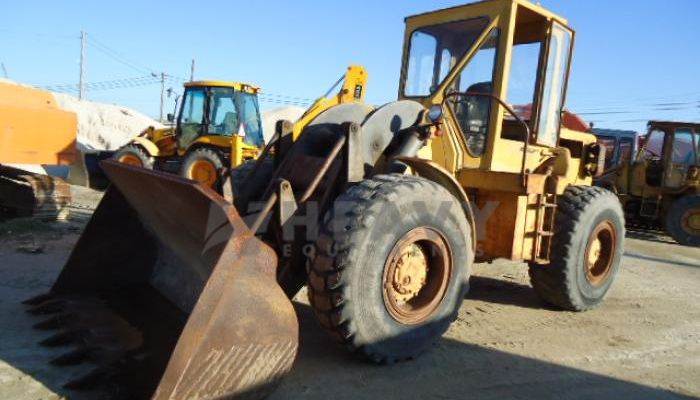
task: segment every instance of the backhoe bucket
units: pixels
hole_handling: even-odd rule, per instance
[[[102,166],[112,183],[49,293],[28,301],[30,313],[44,315],[46,319],[36,325],[38,329],[56,329],[60,331],[44,341],[45,346],[73,345],[65,354],[51,361],[55,364],[92,363],[95,368],[65,384],[67,388],[78,389],[107,383],[119,398],[188,399],[231,398],[263,398],[292,366],[298,346],[298,325],[293,306],[276,282],[277,257],[273,250],[253,235],[232,205],[211,190],[195,182],[106,160]]]

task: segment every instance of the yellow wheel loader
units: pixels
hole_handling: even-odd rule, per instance
[[[700,124],[684,122],[660,121],[649,121],[648,131],[634,157],[630,153],[634,146],[629,144],[634,138],[624,138],[618,142],[619,151],[627,154],[613,170],[609,178],[601,180],[597,184],[606,185],[617,194],[622,204],[629,222],[638,226],[662,228],[680,244],[690,246],[700,246]],[[599,136],[599,141],[612,142],[610,134],[606,136],[603,131]]]
[[[264,144],[258,101],[259,88],[250,84],[218,81],[198,81],[186,83],[184,93],[175,127],[160,129],[148,128],[132,141],[114,154],[114,159],[129,165],[170,172],[202,183],[219,191],[229,170],[257,157]],[[363,101],[367,76],[364,67],[354,65],[349,67],[345,75],[323,96],[315,101],[298,121],[294,137],[298,136],[303,126],[324,110],[338,104]],[[343,83],[337,95],[330,96],[331,91]],[[168,119],[175,119],[170,114]]]
[[[567,310],[586,310],[601,303],[617,274],[623,249],[624,222],[619,202],[612,192],[589,186],[605,160],[593,135],[560,127],[574,36],[564,19],[523,0],[493,0],[407,17],[398,100],[376,108],[362,103],[341,104],[325,109],[308,122],[294,141],[294,123],[280,120],[272,140],[242,179],[231,178],[231,200],[196,182],[111,161],[102,164],[112,184],[50,292],[29,301],[31,313],[51,315],[36,327],[58,331],[46,341],[51,344],[78,343],[78,347],[52,361],[58,364],[89,362],[96,369],[69,382],[71,388],[109,384],[134,398],[177,399],[206,398],[261,398],[292,367],[298,344],[298,324],[290,298],[306,284],[310,303],[321,325],[343,345],[372,362],[387,363],[413,358],[439,339],[453,321],[467,291],[471,263],[502,258],[527,262],[534,288],[546,301]],[[516,65],[531,76],[528,86],[516,81],[510,72]],[[533,104],[527,119],[514,112],[509,103]],[[529,87],[526,93],[511,92],[510,87]],[[536,53],[533,57],[518,57],[523,50]]]

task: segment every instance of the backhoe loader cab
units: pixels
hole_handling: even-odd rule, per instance
[[[243,137],[243,143],[260,149],[264,144],[261,121],[257,97],[258,89],[247,84],[201,81],[186,83],[180,113],[177,119],[176,134],[178,141],[178,152],[184,155],[184,150],[199,139],[207,137],[213,142],[218,138],[230,138],[237,135]]]

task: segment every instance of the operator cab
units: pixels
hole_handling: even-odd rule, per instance
[[[454,144],[464,149],[464,158],[456,161],[458,166],[518,173],[511,160],[498,160],[493,154],[523,153],[523,142],[550,148],[558,146],[562,113],[569,70],[574,34],[563,19],[535,5],[519,0],[491,0],[414,16],[406,19],[406,35],[399,98],[419,101],[427,107],[443,103],[444,112],[451,114],[456,126],[447,127],[459,132],[460,143]]]
[[[645,167],[645,179],[647,185],[672,189],[679,189],[684,187],[689,175],[697,172],[700,165],[700,124],[694,123],[652,121],[648,122],[648,132],[637,156],[637,162]]]
[[[185,149],[197,139],[203,136],[216,136],[231,137],[235,135],[243,136],[246,144],[257,147],[262,147],[264,143],[258,100],[257,96],[259,89],[250,85],[238,83],[212,82],[191,82],[186,84],[179,117],[177,121],[176,133],[179,149]]]

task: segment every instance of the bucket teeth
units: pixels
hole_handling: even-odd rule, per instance
[[[24,301],[22,301],[22,304],[34,306],[44,302],[50,299],[52,294],[48,293],[43,293],[45,294],[38,295]]]
[[[84,374],[73,379],[63,385],[64,388],[74,390],[83,390],[88,389],[94,387],[103,380],[110,375],[110,368],[103,366],[93,369],[85,374]]]
[[[41,303],[27,310],[27,312],[34,315],[51,314],[59,313],[63,311],[65,304],[65,300],[49,300]]]
[[[63,326],[72,318],[72,314],[65,313],[50,318],[41,322],[35,324],[32,328],[39,330],[51,330],[58,329]]]
[[[50,347],[65,345],[69,344],[74,343],[80,339],[83,332],[78,330],[79,331],[73,331],[61,332],[53,335],[41,341],[39,345]]]
[[[76,365],[82,362],[89,357],[94,350],[88,347],[79,347],[79,348],[72,350],[50,360],[50,364],[58,366]]]

